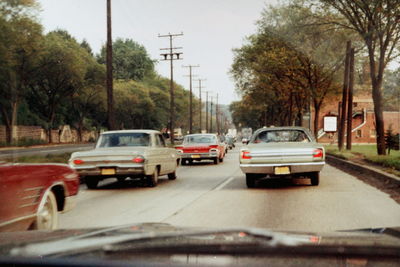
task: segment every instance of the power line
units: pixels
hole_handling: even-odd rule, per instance
[[[170,139],[172,144],[174,144],[174,125],[175,117],[174,92],[173,71],[173,61],[175,60],[179,60],[183,59],[179,56],[183,53],[181,52],[176,52],[176,50],[181,49],[183,48],[181,47],[173,47],[172,41],[173,37],[182,36],[183,34],[184,33],[174,34],[169,33],[165,35],[158,35],[158,37],[168,37],[169,39],[169,48],[162,48],[159,50],[166,50],[170,52],[166,53],[159,54],[164,57],[161,61],[165,61],[169,60],[170,62],[170,121],[169,125],[170,133]]]

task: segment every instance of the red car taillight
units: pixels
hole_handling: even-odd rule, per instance
[[[79,165],[84,163],[84,161],[80,159],[76,159],[72,162],[76,165]]]
[[[324,154],[322,149],[315,149],[313,152],[313,158],[322,158]]]
[[[144,158],[140,156],[138,157],[137,157],[131,160],[135,163],[143,163],[144,162]]]
[[[241,154],[241,158],[244,159],[250,159],[253,157],[250,156],[250,152],[248,151],[242,151]]]

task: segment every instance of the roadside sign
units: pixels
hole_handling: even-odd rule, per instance
[[[325,116],[324,119],[324,131],[327,132],[336,132],[337,130],[337,116]]]

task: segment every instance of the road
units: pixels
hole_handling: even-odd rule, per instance
[[[88,190],[82,184],[77,206],[71,211],[60,216],[60,228],[78,228],[121,225],[122,224],[148,222],[162,222],[180,226],[225,227],[260,227],[278,230],[325,231],[378,227],[400,226],[400,206],[386,194],[339,170],[327,165],[322,169],[320,186],[310,186],[308,180],[284,181],[265,180],[258,189],[247,189],[244,177],[238,166],[238,148],[228,153],[223,163],[216,165],[203,163],[178,167],[178,180],[170,181],[165,177],[159,180],[159,185],[155,188],[146,188],[136,181],[127,181],[121,184],[113,180],[101,182],[98,189]]]
[[[4,149],[0,150],[0,158],[10,158],[24,156],[29,156],[38,155],[45,156],[49,154],[60,154],[77,151],[88,150],[94,147],[93,143],[89,144],[76,144],[60,145],[44,146],[40,146],[32,148],[22,148]]]

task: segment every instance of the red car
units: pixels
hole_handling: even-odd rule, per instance
[[[178,152],[181,158],[181,164],[183,165],[190,164],[194,161],[209,160],[213,160],[214,164],[218,164],[218,163],[223,161],[225,154],[225,147],[223,143],[222,144],[216,134],[191,134],[191,135],[185,135],[182,145],[174,147],[178,150]]]
[[[56,229],[58,220],[58,212],[66,212],[75,206],[79,185],[79,175],[65,164],[22,164],[2,163],[0,167],[0,231],[14,231],[34,229]]]

